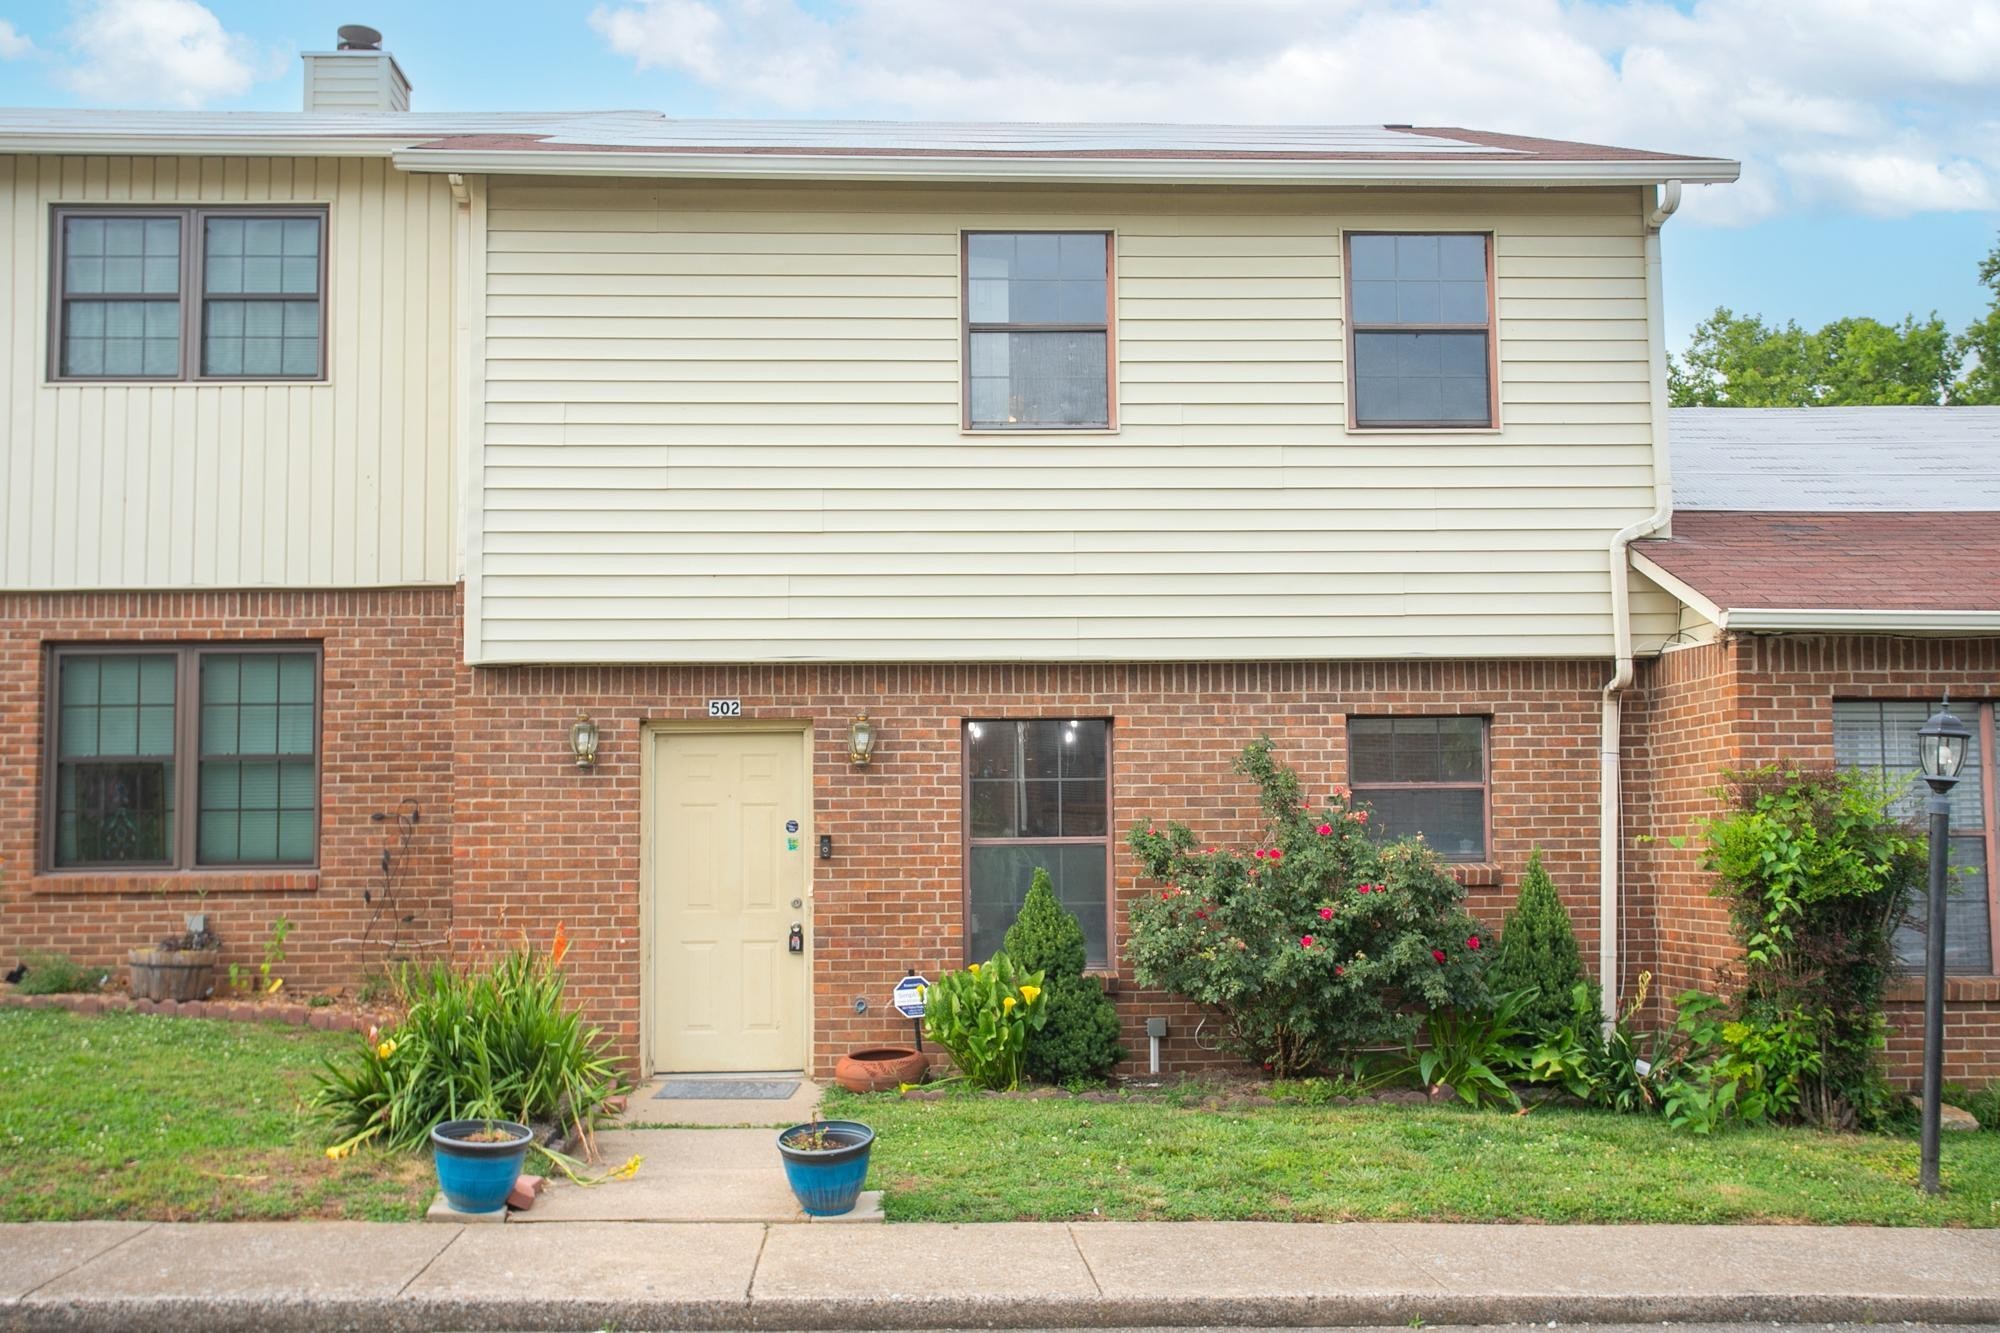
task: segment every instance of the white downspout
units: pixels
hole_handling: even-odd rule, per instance
[[[1614,672],[1602,691],[1600,746],[1600,885],[1599,970],[1604,1018],[1610,1022],[1619,1010],[1619,967],[1622,729],[1621,697],[1634,675],[1629,589],[1629,542],[1665,528],[1673,510],[1668,450],[1668,395],[1664,338],[1660,229],[1679,207],[1682,182],[1672,179],[1661,186],[1655,206],[1645,215],[1644,256],[1650,391],[1654,505],[1651,515],[1616,532],[1608,548],[1613,630]]]

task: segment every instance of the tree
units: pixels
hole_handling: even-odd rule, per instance
[[[1868,317],[1840,318],[1810,333],[1792,321],[1768,327],[1758,315],[1739,316],[1726,307],[1720,307],[1698,327],[1683,358],[1669,357],[1669,392],[1674,406],[1745,407],[1786,407],[1937,404],[1953,401],[1953,385],[1964,351],[1935,313],[1922,322],[1909,315],[1893,326]]]
[[[1118,1041],[1119,1027],[1115,1006],[1095,979],[1085,976],[1086,946],[1081,924],[1055,897],[1047,870],[1037,867],[1025,902],[1004,940],[1004,951],[1023,969],[1044,971],[1045,1024],[1028,1036],[1026,1072],[1037,1081],[1056,1085],[1103,1078],[1125,1054]]]
[[[1971,363],[1954,387],[1953,402],[1975,405],[2000,405],[2000,242],[1996,244],[1979,265],[1979,280],[1993,295],[1984,317],[1972,323],[1956,341],[1955,350],[1961,364]]]
[[[1542,864],[1539,848],[1531,854],[1514,909],[1507,915],[1488,976],[1489,988],[1497,995],[1525,989],[1536,992],[1519,1014],[1524,1027],[1533,1032],[1553,1033],[1572,1018],[1574,987],[1579,984],[1592,985],[1583,967],[1571,920]]]

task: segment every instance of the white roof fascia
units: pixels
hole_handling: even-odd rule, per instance
[[[1626,547],[1632,567],[1718,627],[1724,623],[1727,611],[1682,579],[1653,562],[1635,546]]]
[[[1927,610],[1742,608],[1727,610],[1717,622],[1720,627],[1734,631],[1828,631],[1948,633],[1957,632],[2000,633],[2000,610]]]
[[[1656,184],[1669,179],[1689,184],[1730,183],[1740,176],[1738,163],[1713,160],[1553,161],[1509,157],[1469,161],[1144,158],[842,154],[527,150],[523,151],[402,148],[392,154],[397,168],[412,172],[820,180],[1087,182],[1150,184],[1325,185],[1489,185],[1507,187]]]
[[[367,136],[363,137],[309,136],[233,136],[99,135],[47,134],[0,136],[0,153],[100,156],[226,156],[389,157],[415,143],[435,140],[437,134]],[[404,113],[379,112],[386,119]]]

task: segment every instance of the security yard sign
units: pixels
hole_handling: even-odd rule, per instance
[[[925,1013],[924,997],[928,983],[924,977],[914,973],[899,980],[892,993],[892,1006],[906,1018],[921,1019]]]

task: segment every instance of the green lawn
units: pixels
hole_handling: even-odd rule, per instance
[[[322,1055],[354,1046],[355,1036],[271,1026],[121,1014],[81,1016],[62,1011],[0,1011],[0,1221],[99,1219],[214,1220],[300,1218],[410,1219],[421,1216],[436,1187],[427,1156],[362,1151],[339,1163],[325,1159],[325,1137],[302,1105]]]
[[[833,1092],[827,1097],[826,1116],[864,1120],[878,1131],[868,1187],[884,1189],[890,1219],[966,1222],[1045,1219],[1455,1220],[1579,1222],[1785,1222],[2000,1226],[2000,1133],[1953,1133],[1944,1140],[1945,1194],[1932,1200],[1915,1189],[1919,1148],[1915,1138],[1821,1134],[1803,1130],[1739,1130],[1706,1139],[1671,1132],[1657,1119],[1544,1108],[1523,1116],[1445,1106],[1269,1107],[1221,1111],[1142,1102],[1028,1101],[968,1097],[929,1102]]]

